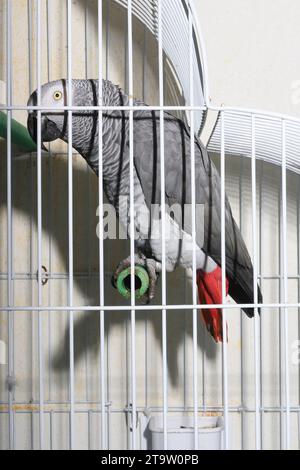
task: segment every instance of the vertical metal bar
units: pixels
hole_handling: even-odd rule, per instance
[[[288,300],[288,282],[287,249],[287,196],[286,167],[286,121],[282,119],[282,241],[283,275],[283,301],[286,306]],[[290,391],[289,368],[289,344],[288,309],[284,306],[283,313],[283,322],[284,330],[283,334],[284,352],[284,357],[285,403],[286,408],[285,425],[285,442],[286,450],[289,450],[290,446]]]
[[[89,25],[89,15],[88,0],[85,0],[84,11],[84,41],[85,63],[85,79],[88,80],[90,75],[89,74],[89,43],[88,39]],[[86,174],[87,184],[86,199],[85,203],[87,208],[86,214],[87,238],[89,241],[91,238],[91,226],[90,221],[92,217],[91,208],[91,174],[89,170],[88,165],[86,165]],[[92,277],[91,256],[91,247],[88,243],[87,252],[87,269],[88,277],[91,282],[86,282],[86,299],[90,299],[90,294],[91,286],[93,283]],[[86,393],[86,400],[89,401],[89,358],[88,349],[85,352],[85,371]],[[86,338],[88,341],[88,328],[86,328]]]
[[[182,351],[182,356],[184,372],[183,383],[183,408],[185,412],[188,408],[188,384],[189,386],[188,379],[188,357],[187,350],[188,344],[187,337],[186,333],[183,338]],[[185,311],[184,314],[184,327],[186,331],[187,329],[187,319],[189,312]],[[184,298],[186,302],[186,292],[187,290],[185,285],[184,294]]]
[[[300,178],[298,174],[298,186],[297,209],[297,274],[298,278],[297,283],[297,289],[298,293],[297,300],[298,304],[300,301],[300,183]],[[298,375],[297,379],[298,385],[298,402],[299,404],[300,396],[300,362],[298,365]],[[298,413],[298,433],[299,451],[300,449],[300,422],[299,417],[300,419],[300,413]],[[298,307],[298,337],[300,337],[300,310]]]
[[[298,451],[300,448],[300,412],[297,413],[298,430]]]
[[[129,112],[129,142],[130,164],[130,246],[131,268],[131,308],[132,306],[131,315],[131,381],[132,415],[132,449],[136,450],[136,322],[135,299],[135,249],[134,206],[134,160],[133,121],[133,108]],[[132,0],[128,0],[128,79],[129,101],[129,106],[133,107],[133,50],[132,36],[133,32],[132,25]]]
[[[31,211],[30,216],[30,272],[32,276],[35,270],[36,272],[36,250],[34,237],[34,233],[36,229],[36,225],[33,220],[34,207],[35,201],[34,195],[35,187],[34,180],[36,173],[33,169],[33,161],[35,157],[31,154],[30,157],[30,207]],[[33,5],[36,0],[28,0],[27,4],[28,26],[28,59],[29,96],[32,92],[33,88],[33,73],[34,71],[32,58],[33,40],[33,18],[32,18],[34,10]],[[36,316],[35,312],[31,312],[31,340],[32,344],[35,344],[36,338],[34,325],[36,320]],[[32,281],[30,294],[31,301],[31,305],[34,305],[35,301],[35,286]],[[31,382],[31,391],[33,397],[36,393],[33,377],[32,373]],[[32,362],[33,363],[36,356],[36,351],[32,348],[31,352]]]
[[[51,0],[47,0],[46,3],[46,21],[47,41],[47,72],[48,70],[47,76],[49,82],[51,79],[51,42],[52,38],[51,31],[51,9],[50,4],[51,6]]]
[[[257,227],[256,204],[257,200],[256,193],[256,116],[252,114],[251,119],[252,152],[251,163],[252,198],[252,220],[253,266],[253,282],[254,304],[258,304],[258,292],[257,287],[258,283],[257,268]],[[259,347],[259,319],[258,310],[256,307],[254,310],[254,356],[255,378],[255,434],[256,450],[261,450],[261,433],[260,410],[260,371],[259,364],[260,366]]]
[[[98,152],[99,156],[98,167],[99,215],[99,282],[100,306],[104,307],[105,303],[104,288],[105,290],[104,255],[104,237],[103,202],[103,136],[102,131],[103,119],[103,115],[102,111],[99,111],[99,127],[98,131],[99,137],[99,147]],[[103,309],[100,312],[100,383],[101,405],[101,448],[106,449],[106,432],[105,399],[105,313]],[[99,82],[98,95],[98,103],[101,107],[103,103],[102,88],[103,74],[102,55],[103,13],[103,5],[102,0],[98,0],[98,78]]]
[[[50,279],[48,283],[48,302],[51,307],[52,303],[52,290],[53,286],[51,278],[52,274],[52,215],[53,207],[52,209],[53,191],[53,161],[51,153],[51,142],[49,145],[49,156],[48,161],[49,167],[48,180],[49,178],[48,187],[48,225],[50,228],[48,237],[49,249],[48,253],[49,259],[49,267]],[[46,6],[47,50],[47,66],[48,72],[47,77],[48,81],[51,81],[52,73],[51,65],[52,66],[52,48],[51,19],[52,21],[51,12],[51,0],[47,0]],[[51,363],[52,333],[52,313],[51,310],[48,314],[48,346],[49,350],[48,359],[49,388],[49,398],[51,401],[52,391],[52,368]]]
[[[11,159],[12,155],[11,132],[12,112],[8,110],[7,113],[7,272],[8,276],[7,291],[7,301],[10,308],[13,304],[13,297],[12,274],[13,269],[12,262],[12,168]],[[12,19],[11,0],[6,0],[6,25],[7,31],[6,46],[7,68],[6,72],[7,100],[7,105],[12,106]],[[8,316],[8,376],[10,380],[14,375],[14,357],[13,344],[14,340],[13,325],[14,313],[9,311]],[[14,414],[13,410],[14,390],[9,386],[8,393],[9,423],[9,446],[10,450],[14,450]]]
[[[106,38],[105,63],[106,79],[109,79],[110,72],[109,69],[109,63],[110,41],[110,0],[106,0],[106,13],[105,18],[106,32],[105,30]],[[109,372],[108,374],[109,368],[110,346],[109,336],[110,335],[106,334],[106,362],[107,368],[106,393],[106,397],[108,403],[109,401],[110,393]],[[106,419],[107,426],[106,430],[107,442],[107,448],[110,449],[110,407],[108,407],[106,411],[107,415],[107,421]],[[111,259],[110,253],[108,256],[108,263],[110,263]]]
[[[166,306],[167,301],[166,288],[166,227],[165,229],[166,219],[165,190],[165,149],[164,126],[164,111],[160,109],[160,162],[161,172],[160,176],[161,180],[161,227],[162,249],[162,306]],[[168,409],[168,387],[167,352],[167,314],[166,309],[162,309],[162,340],[163,362],[163,420],[164,442],[164,450],[167,450],[168,446],[168,425],[167,421]],[[158,33],[159,55],[159,102],[160,106],[164,106],[164,71],[163,38],[163,0],[158,0]]]
[[[225,118],[224,111],[221,111],[221,249],[222,271],[222,304],[224,305],[226,301],[226,249],[225,226],[225,203],[226,199],[225,192]],[[224,442],[225,450],[229,450],[229,421],[228,398],[228,369],[227,324],[226,318],[227,316],[226,309],[223,309],[223,321],[222,319],[223,337],[222,349],[223,355],[222,359],[223,379],[223,398],[224,420],[225,429]]]
[[[245,407],[244,398],[245,393],[244,390],[244,379],[243,381],[244,375],[244,320],[243,322],[244,316],[242,309],[240,312],[240,323],[241,345],[241,402],[242,406],[241,419],[241,446],[243,451],[245,448],[245,418],[246,414],[244,408]],[[244,165],[244,161],[243,157],[240,157],[239,183],[239,201],[240,231],[243,236],[243,193],[242,189],[243,183]]]
[[[148,40],[147,42],[148,35],[148,31],[146,25],[144,27],[143,46],[143,69],[142,76],[143,74],[142,87],[142,98],[143,102],[145,102],[147,98],[146,99],[147,79],[146,67],[147,65],[147,52]]]
[[[68,111],[68,135],[69,139],[68,146],[68,239],[69,261],[69,271],[68,296],[69,306],[73,306],[73,285],[74,277],[73,254],[73,180],[72,143],[72,111]],[[70,377],[70,449],[74,449],[74,421],[75,417],[74,410],[74,338],[74,311],[69,311],[69,345],[70,367],[69,373]],[[68,106],[72,106],[72,0],[67,0],[67,63],[68,77],[67,84]]]
[[[279,314],[278,321],[279,343],[279,348],[278,352],[279,358],[279,381],[280,389],[280,450],[284,450],[285,446],[285,426],[284,422],[285,418],[284,395],[285,390],[284,389],[285,385],[284,380],[284,365],[285,367],[284,358],[284,308],[282,307],[284,295],[284,287],[283,262],[284,264],[283,256],[283,213],[282,182],[282,165],[281,168],[281,187],[278,192],[278,221],[279,239],[278,243],[279,263]]]
[[[88,52],[89,48],[88,34],[89,28],[89,15],[88,4],[88,0],[85,0],[84,11],[84,42],[85,52],[84,50],[85,56],[85,79],[88,79],[89,75],[89,62],[88,58],[89,56]]]
[[[106,55],[105,59],[106,65],[106,78],[108,81],[109,77],[109,50],[110,34],[110,30],[109,26],[110,20],[110,0],[106,0],[106,16],[105,20],[106,26]]]
[[[28,67],[29,65],[28,72],[29,92],[30,94],[32,91],[33,78],[32,67],[32,21],[31,14],[33,10],[32,5],[33,0],[27,0],[27,5],[28,25]]]
[[[197,305],[197,292],[196,287],[197,283],[196,274],[197,269],[196,262],[196,190],[195,186],[196,178],[195,151],[195,127],[194,112],[191,110],[190,119],[190,133],[191,139],[190,143],[191,147],[191,180],[192,222],[192,238],[193,242],[192,263],[192,283],[193,305]],[[193,390],[194,412],[194,444],[195,450],[198,450],[198,335],[197,333],[198,323],[197,319],[198,315],[197,309],[195,307],[192,312],[193,316]],[[192,13],[189,5],[188,15],[189,23],[189,63],[190,85],[190,106],[194,107],[194,63],[193,34],[194,30]]]
[[[148,31],[146,25],[144,26],[143,49],[143,79],[142,90],[143,102],[145,102],[147,98],[147,75],[146,71],[148,48]],[[145,320],[145,376],[145,409],[149,408],[148,407],[148,351],[148,318],[146,315]]]
[[[263,225],[263,198],[264,176],[264,162],[261,160],[260,169],[259,198],[259,258],[259,263],[260,285],[263,292],[263,261],[264,246]],[[260,352],[260,395],[261,417],[261,434],[260,438],[262,451],[264,448],[264,414],[263,410],[264,406],[264,396],[263,365],[264,365],[263,358],[264,358],[263,343],[264,331],[262,317],[261,315],[259,319],[260,333],[260,340],[259,344]]]
[[[90,53],[89,55],[90,47],[89,35],[90,29],[90,14],[89,1],[85,0],[84,5],[84,43],[85,65],[85,79],[88,80],[91,75],[90,58]],[[86,214],[87,238],[89,241],[91,238],[91,222],[93,214],[92,215],[91,195],[92,191],[91,184],[91,174],[90,170],[86,164],[86,178],[87,182],[86,201],[85,203],[87,208]],[[91,253],[92,249],[91,244],[88,244],[87,249],[87,271],[89,280],[86,284],[86,299],[90,299],[91,292],[94,287],[93,284],[91,260]],[[90,392],[89,381],[89,375],[90,365],[88,349],[85,350],[85,370],[86,392],[86,400],[89,401]],[[85,332],[87,341],[88,341],[88,327]],[[99,322],[101,315],[99,311]],[[101,345],[99,350],[101,352]]]
[[[41,111],[38,111],[37,116],[37,199],[37,234],[38,246],[37,253],[38,275],[38,306],[42,307],[42,171],[41,148],[42,143],[41,130]],[[44,383],[43,342],[43,333],[42,329],[43,321],[43,315],[40,310],[38,313],[38,350],[39,372],[39,439],[40,449],[44,449]],[[36,0],[36,55],[37,95],[37,105],[41,107],[41,8],[40,1]]]
[[[50,450],[53,450],[53,440],[54,442],[53,433],[53,418],[54,412],[52,409],[49,414],[49,442],[50,440],[49,446]]]
[[[129,450],[132,446],[132,440],[131,425],[130,421],[131,417],[130,411],[131,395],[132,386],[131,388],[131,316],[126,318],[125,328],[126,358],[126,403],[128,403],[128,408],[126,428],[127,438],[127,447]],[[125,46],[124,51],[124,68],[123,72],[124,80],[124,86],[125,92],[129,94],[128,82],[129,80],[128,65],[128,23],[127,28],[124,28],[124,34],[122,34]],[[129,119],[130,121],[130,114]]]

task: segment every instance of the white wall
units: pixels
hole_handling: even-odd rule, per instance
[[[300,33],[300,1],[294,0],[194,0],[204,37],[207,51],[209,78],[212,103],[264,109],[300,116],[300,64],[299,55]]]

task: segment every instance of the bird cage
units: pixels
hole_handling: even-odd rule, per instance
[[[299,449],[299,297],[300,293],[299,218],[299,174],[300,120],[255,110],[210,106],[204,43],[192,0],[0,0],[1,39],[0,44],[0,286],[0,449],[150,449],[154,441],[162,449],[171,449],[180,432],[188,438],[188,449],[202,449],[204,434],[206,447],[230,449]],[[198,312],[206,307],[199,303],[195,284],[191,287],[189,276],[180,268],[166,275],[166,259],[162,261],[163,270],[155,298],[149,305],[140,304],[132,292],[126,300],[112,287],[111,278],[118,263],[129,255],[134,265],[134,239],[103,239],[107,202],[103,196],[103,183],[71,145],[56,140],[43,151],[39,123],[36,144],[30,138],[25,128],[29,111],[36,109],[39,121],[44,110],[38,99],[36,107],[27,104],[30,94],[44,83],[63,78],[69,88],[73,79],[107,79],[120,86],[129,96],[129,129],[133,143],[133,97],[141,99],[148,109],[161,114],[165,111],[182,120],[193,135],[207,135],[207,148],[220,174],[222,210],[221,220],[223,296],[223,337],[228,323],[228,341],[216,345],[203,325]],[[251,305],[236,304],[224,294],[226,254],[225,191],[229,198],[233,213],[252,259],[254,283],[259,285],[263,294],[262,304],[256,294]],[[69,126],[78,108],[68,101],[62,110],[70,116]],[[212,132],[206,129],[206,117],[217,114]],[[243,307],[254,307],[255,315],[251,320],[241,312]],[[105,109],[100,103],[89,110],[102,117]],[[131,149],[130,188],[134,189]],[[162,169],[160,184],[164,184],[164,173]],[[215,432],[212,441],[206,436]]]

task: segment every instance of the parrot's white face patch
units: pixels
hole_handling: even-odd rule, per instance
[[[65,116],[64,106],[67,101],[66,90],[66,86],[63,80],[59,80],[43,85],[41,88],[41,98],[40,103],[42,107],[49,108],[41,112],[41,118],[42,140],[44,142],[51,142],[61,137],[64,128]],[[36,111],[30,111],[28,119],[28,129],[32,138],[36,141],[37,129],[37,115]],[[29,99],[28,106],[37,106],[38,102],[38,95],[36,90]]]
[[[52,111],[64,112],[63,107],[68,102],[67,91],[67,87],[65,81],[61,80],[57,80],[46,84],[41,86],[41,106],[45,107],[49,107],[49,111],[45,111],[44,115],[52,115]],[[30,97],[28,101],[28,106],[37,106],[37,91],[35,91]]]
[[[59,80],[57,81],[51,82],[42,86],[42,91],[41,100],[43,106],[48,106],[52,108],[57,109],[61,108],[67,100],[66,93],[66,87],[63,80]]]

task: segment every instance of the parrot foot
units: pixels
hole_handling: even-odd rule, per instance
[[[146,303],[150,303],[154,299],[156,292],[156,286],[159,275],[161,271],[161,264],[152,258],[148,258],[141,253],[137,253],[134,258],[135,265],[141,266],[145,268],[149,276],[149,288],[147,294],[145,295]],[[129,256],[120,263],[117,268],[113,275],[113,286],[116,287],[117,283],[118,276],[120,275],[122,271],[130,267],[131,265],[131,257]]]

